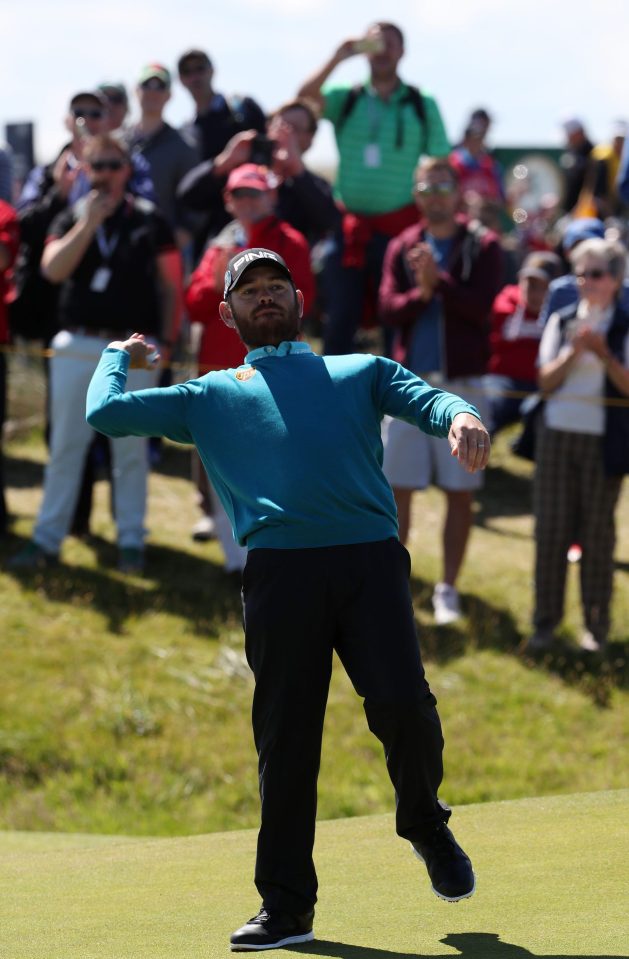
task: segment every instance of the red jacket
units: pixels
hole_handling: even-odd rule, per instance
[[[229,224],[206,251],[198,267],[191,275],[185,296],[185,301],[190,321],[201,323],[203,328],[198,360],[200,373],[218,369],[232,368],[242,364],[247,350],[235,331],[224,324],[220,318],[218,308],[223,296],[225,269],[231,257],[244,246],[228,242],[234,231]],[[310,249],[304,236],[287,223],[271,216],[252,226],[247,243],[248,247],[262,247],[278,253],[287,263],[297,288],[304,294],[304,314],[308,313],[314,303],[315,283],[310,263]]]
[[[525,310],[522,301],[520,288],[516,285],[508,285],[501,290],[494,303],[491,316],[490,349],[491,353],[487,371],[515,379],[536,382],[537,376],[536,363],[542,328],[538,322],[538,315]]]
[[[9,265],[0,271],[0,343],[7,343],[9,339],[8,315],[7,306],[11,291],[11,269],[17,254],[19,243],[19,223],[16,212],[11,205],[0,199],[0,243],[8,250],[9,258]]]
[[[503,278],[503,255],[497,235],[488,229],[471,224],[463,217],[457,217],[457,227],[447,269],[440,271],[439,280],[434,293],[441,300],[443,312],[442,341],[444,345],[445,367],[443,371],[448,378],[479,375],[485,373],[489,352],[488,338],[490,309]],[[420,320],[427,304],[420,299],[420,291],[407,262],[408,250],[425,239],[426,227],[420,220],[389,242],[385,256],[379,294],[379,310],[384,323],[400,328],[393,358],[405,363],[413,325]]]

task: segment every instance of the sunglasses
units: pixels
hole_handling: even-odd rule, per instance
[[[90,168],[96,172],[110,171],[115,172],[120,170],[127,165],[123,159],[104,159],[102,160],[94,160],[89,162]]]
[[[427,196],[432,195],[448,195],[454,193],[456,188],[454,184],[450,182],[445,182],[430,184],[423,182],[418,182],[414,188],[414,192],[419,195]]]
[[[127,99],[121,94],[117,94],[113,93],[111,94],[105,94],[106,97],[109,104],[117,106],[118,105],[122,105],[127,103]]]
[[[588,270],[586,269],[579,272],[575,272],[575,276],[577,280],[588,279],[595,280],[599,280],[610,274],[608,271],[601,268],[594,268]]]
[[[96,108],[91,109],[85,108],[72,108],[72,114],[76,120],[81,118],[86,119],[101,119],[104,114],[103,110]]]
[[[209,68],[207,64],[198,63],[193,65],[185,66],[180,69],[180,74],[183,76],[190,76],[203,73]]]
[[[166,83],[157,77],[153,77],[148,79],[140,84],[141,89],[145,90],[154,91],[158,91],[162,92],[169,88]]]
[[[242,188],[231,189],[230,194],[232,197],[237,199],[242,198],[258,198],[262,196],[264,191],[257,189],[244,187]]]

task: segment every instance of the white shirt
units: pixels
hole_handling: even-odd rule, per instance
[[[546,425],[552,429],[603,436],[605,428],[605,412],[603,403],[605,379],[605,367],[603,361],[589,350],[584,350],[575,360],[562,384],[547,398],[544,412]],[[562,334],[559,313],[552,314],[545,327],[540,344],[538,365],[542,366],[569,351],[576,331],[586,326],[605,336],[612,322],[615,306],[602,310],[580,300],[575,318],[569,321]],[[629,367],[629,336],[625,341],[625,365]]]

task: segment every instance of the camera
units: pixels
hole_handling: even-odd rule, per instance
[[[252,163],[269,167],[272,165],[273,155],[277,142],[263,134],[257,134],[255,138],[252,142],[250,160]]]
[[[353,51],[356,55],[360,53],[367,54],[376,54],[384,52],[386,45],[382,35],[377,35],[368,37],[355,41],[353,45]]]

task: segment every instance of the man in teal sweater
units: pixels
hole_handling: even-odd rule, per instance
[[[442,735],[435,699],[426,681],[417,641],[408,581],[410,558],[398,539],[393,494],[382,472],[381,418],[386,414],[405,419],[431,435],[448,436],[453,454],[470,473],[486,467],[490,440],[474,408],[457,397],[431,387],[392,360],[368,355],[318,357],[299,337],[303,298],[283,260],[270,250],[254,249],[235,254],[228,266],[220,318],[236,330],[249,349],[244,365],[167,388],[124,393],[127,369],[155,364],[153,348],[140,334],[112,344],[104,351],[87,393],[87,419],[94,428],[110,436],[157,435],[195,445],[232,522],[236,539],[250,550],[242,580],[246,656],[256,679],[253,714],[262,810],[254,881],[263,901],[259,913],[231,936],[232,951],[258,950],[311,941],[317,883],[312,856],[322,732],[334,649],[363,700],[369,728],[383,743],[388,770],[396,792],[396,829],[425,863],[436,895],[453,902],[472,895],[476,883],[470,862],[446,825],[451,811],[436,796],[442,777]]]

